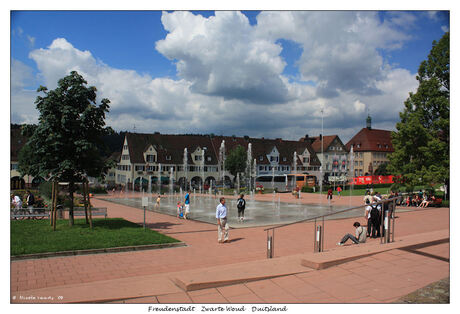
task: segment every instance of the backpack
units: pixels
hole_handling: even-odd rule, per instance
[[[380,214],[378,209],[377,206],[373,205],[371,205],[372,209],[371,208],[370,216],[372,220],[378,219],[380,215],[378,214]]]
[[[241,209],[242,208],[245,206],[245,202],[244,199],[240,198],[237,203],[237,208]]]

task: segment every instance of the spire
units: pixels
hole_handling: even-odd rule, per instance
[[[368,116],[366,120],[366,125],[367,129],[371,130],[369,129],[371,129],[371,120],[372,120],[369,114],[369,113],[368,111]]]

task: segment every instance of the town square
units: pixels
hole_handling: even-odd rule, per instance
[[[46,303],[54,311],[58,305],[93,304],[108,306],[135,306],[139,311],[306,312],[310,306],[341,304],[367,305],[452,304],[451,232],[450,123],[450,11],[378,11],[238,10],[44,11],[10,10],[11,55],[10,142],[9,307]]]

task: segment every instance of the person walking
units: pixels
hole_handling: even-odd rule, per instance
[[[238,216],[238,220],[241,222],[245,221],[244,220],[244,213],[246,202],[244,199],[244,194],[240,194],[240,196],[237,201]]]
[[[158,211],[160,207],[161,197],[159,194],[156,200],[156,204],[154,206],[155,210]]]
[[[221,196],[219,205],[216,208],[216,216],[218,228],[218,243],[223,243],[228,242],[229,228],[227,221],[227,208],[225,205],[225,198]]]
[[[332,188],[329,188],[327,194],[327,198],[328,200],[332,200],[333,193]]]
[[[190,212],[190,194],[191,192],[189,188],[185,196],[184,206],[185,208],[184,215],[184,219],[186,219]]]

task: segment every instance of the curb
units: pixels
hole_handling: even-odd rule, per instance
[[[174,243],[157,244],[145,245],[133,246],[119,247],[96,249],[90,249],[71,251],[66,251],[43,253],[31,254],[12,256],[10,258],[11,261],[25,260],[30,259],[48,258],[55,257],[70,256],[83,255],[94,254],[111,253],[115,253],[133,251],[137,251],[168,248],[181,247],[188,246],[183,242],[178,242]]]

